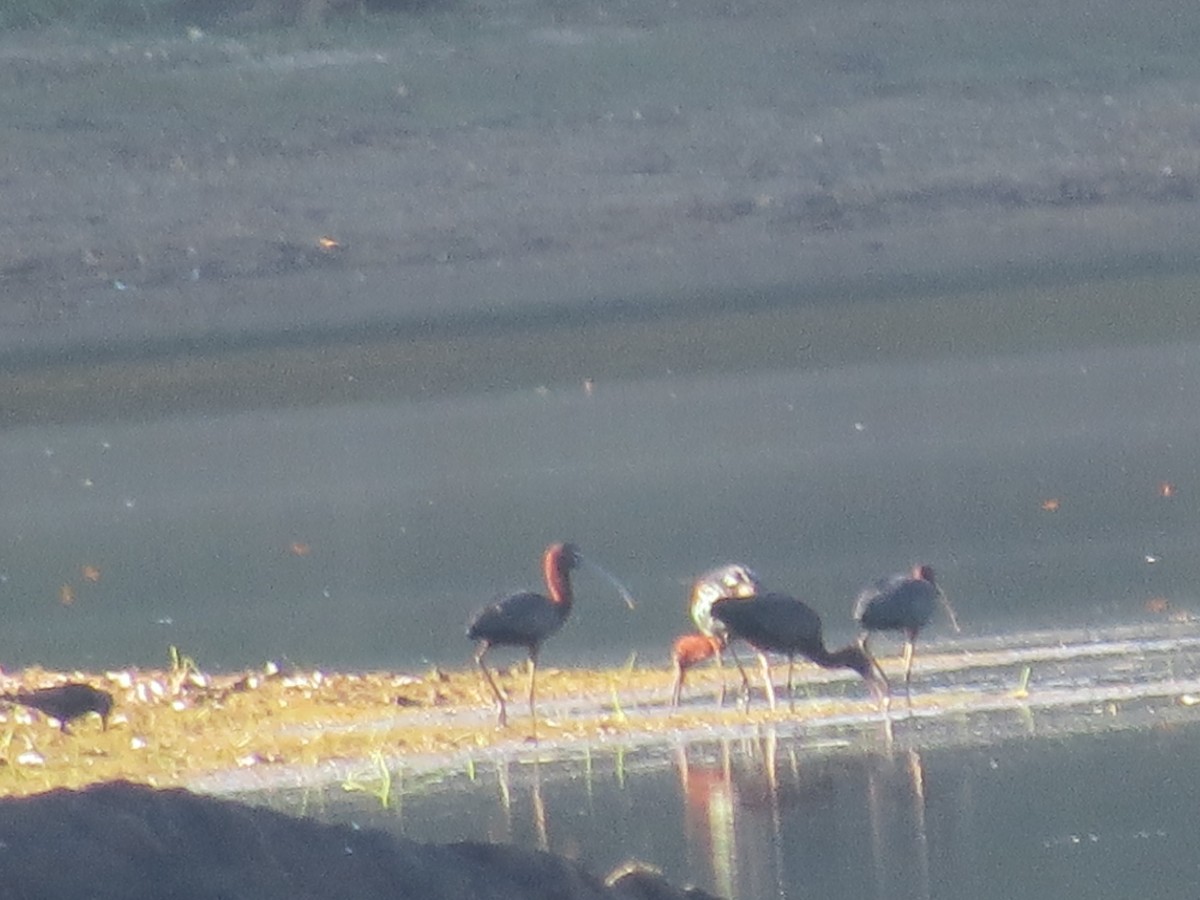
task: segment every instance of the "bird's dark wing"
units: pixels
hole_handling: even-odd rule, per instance
[[[938,593],[934,585],[924,580],[903,576],[894,576],[876,582],[862,591],[857,598],[854,609],[854,617],[864,628],[872,630],[898,630],[924,627],[932,617]]]
[[[885,578],[876,580],[861,590],[855,600],[852,611],[852,618],[856,621],[862,623],[863,618],[873,606],[878,604],[887,594],[894,579]]]
[[[467,635],[471,640],[484,640],[496,645],[531,646],[538,643],[561,627],[565,617],[563,608],[542,595],[532,592],[522,592],[505,597],[482,609],[473,617],[468,626]]]
[[[784,594],[766,594],[742,600],[721,600],[713,604],[713,617],[725,623],[732,636],[742,639],[761,650],[789,653],[801,653],[821,643],[821,623],[818,615],[803,602]]]
[[[70,683],[63,685],[7,694],[0,698],[38,710],[63,722],[94,712],[106,718],[113,706],[113,699],[111,694],[86,684],[76,683]]]

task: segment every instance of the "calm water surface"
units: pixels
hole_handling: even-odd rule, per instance
[[[326,406],[170,415],[141,420],[6,428],[0,447],[7,491],[0,518],[5,626],[0,644],[4,665],[103,666],[162,664],[172,643],[211,668],[250,666],[274,657],[335,668],[461,665],[470,659],[462,623],[495,593],[537,585],[539,553],[550,540],[571,539],[626,581],[642,603],[630,614],[604,582],[579,575],[577,611],[544,653],[548,665],[621,662],[631,653],[662,663],[671,638],[688,627],[683,605],[691,576],[729,558],[751,563],[772,587],[799,594],[824,614],[832,642],[850,636],[849,603],[863,582],[921,559],[937,566],[968,633],[1141,619],[1152,597],[1188,609],[1200,580],[1197,540],[1200,341],[1181,339],[959,354],[904,336],[866,360],[859,354],[757,368],[598,378],[590,391],[574,379],[492,390]],[[747,315],[749,336],[783,327],[766,313]],[[991,306],[970,319],[976,330],[989,328]],[[913,303],[913,317],[938,313]],[[792,339],[819,342],[810,330]]]
[[[1200,869],[1191,827],[1199,791],[1186,772],[1195,762],[1196,724],[1098,735],[1059,735],[1043,721],[1041,739],[1004,738],[1000,727],[985,746],[921,748],[926,736],[913,731],[890,749],[798,753],[785,739],[775,743],[766,725],[754,737],[681,745],[669,754],[615,756],[600,750],[585,762],[479,765],[472,781],[461,775],[422,787],[395,782],[395,791],[415,790],[386,809],[356,793],[278,795],[266,801],[279,808],[433,841],[480,840],[513,842],[565,854],[600,872],[633,858],[652,862],[678,883],[692,883],[731,898],[865,897],[869,898],[994,897],[1127,898],[1147,889],[1157,897],[1191,897]]]

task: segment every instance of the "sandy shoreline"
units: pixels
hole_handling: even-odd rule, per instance
[[[503,685],[513,699],[509,728],[499,728],[478,672],[432,670],[422,674],[260,670],[218,675],[203,674],[184,662],[171,671],[135,670],[97,674],[48,672],[35,669],[9,676],[7,690],[83,681],[111,692],[117,702],[107,731],[92,714],[73,723],[73,734],[60,733],[53,721],[16,705],[0,707],[0,718],[13,731],[0,768],[0,796],[36,793],[56,787],[76,787],[117,778],[224,793],[378,780],[384,770],[467,772],[475,763],[534,751],[541,759],[572,759],[583,751],[656,747],[770,729],[815,752],[877,748],[882,740],[920,740],[923,746],[962,741],[961,717],[976,717],[975,740],[1001,740],[1012,725],[1011,712],[1044,716],[1043,731],[1140,727],[1160,716],[1194,718],[1200,686],[1192,661],[1200,641],[1190,620],[1072,632],[1037,632],[933,644],[917,661],[913,719],[899,697],[887,717],[851,673],[801,665],[795,707],[770,711],[760,698],[749,710],[714,704],[719,672],[711,666],[691,672],[681,707],[668,706],[671,673],[662,669],[547,669],[539,674],[539,719],[535,727],[518,700],[526,683],[520,666],[501,672]],[[1114,657],[1129,663],[1119,680],[1109,670]],[[897,677],[899,659],[881,660],[891,677]]]

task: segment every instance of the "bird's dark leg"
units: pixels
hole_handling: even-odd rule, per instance
[[[475,654],[475,659],[485,679],[491,688],[497,701],[498,711],[498,723],[502,728],[507,726],[506,704],[502,693],[493,678],[485,663],[485,657],[491,646],[486,642],[481,642]]]
[[[682,690],[685,678],[685,668],[677,659],[674,666],[674,680],[670,704],[672,708],[678,707],[680,702]]]
[[[534,729],[536,729],[535,693],[536,691],[536,672],[539,649],[539,645],[534,645],[529,648],[529,687],[528,692],[530,713]]]
[[[745,705],[748,711],[751,700],[751,692],[750,683],[740,659],[737,655],[731,643],[729,648],[730,652],[733,657],[739,671],[742,682],[742,695],[745,701]]]
[[[858,645],[869,660],[876,679],[872,679],[870,686],[885,716],[890,715],[890,684],[881,666],[870,652],[868,646],[869,633],[864,631],[859,634]]]
[[[907,704],[910,711],[912,706],[911,701],[911,674],[914,652],[914,644],[917,636],[915,630],[907,630],[903,657],[905,669],[905,684]]]
[[[776,709],[776,697],[771,675],[770,664],[765,653],[760,652],[758,655],[763,675],[764,683],[770,709],[773,711]]]
[[[718,648],[715,653],[716,663],[720,680],[720,687],[718,697],[718,705],[723,708],[726,697],[726,686],[723,668],[722,651]]]
[[[787,685],[789,696],[789,709],[794,712],[794,700],[793,677],[794,657],[790,653],[788,656],[788,670]]]
[[[870,689],[885,716],[890,718],[890,686],[881,669],[875,663],[875,670],[878,676],[878,680],[874,679],[870,680]]]

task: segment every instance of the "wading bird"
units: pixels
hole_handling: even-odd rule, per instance
[[[678,705],[684,678],[688,669],[710,658],[715,658],[720,671],[721,683],[718,703],[724,705],[726,688],[722,663],[722,652],[727,642],[725,624],[713,619],[711,609],[714,602],[720,599],[740,599],[762,593],[764,589],[756,574],[744,564],[731,563],[706,571],[693,582],[688,605],[689,614],[700,633],[699,635],[685,635],[677,640],[672,653],[672,660],[675,667],[675,683],[672,694],[672,705]],[[690,655],[681,668],[678,664],[680,652]],[[749,685],[744,680],[743,689],[748,695]],[[708,639],[707,650],[704,639]]]
[[[94,711],[100,716],[103,729],[107,729],[108,717],[113,706],[113,697],[110,693],[87,684],[74,682],[30,691],[21,691],[0,695],[1,700],[35,709],[57,720],[63,733],[70,733],[70,722]]]
[[[711,611],[713,603],[720,599],[749,597],[763,592],[763,585],[754,571],[742,564],[730,563],[705,572],[694,581],[689,599],[689,613],[695,625],[702,634],[719,637],[723,636],[725,631],[724,624],[713,619]]]
[[[615,586],[630,609],[634,608],[634,600],[627,590],[605,570],[592,561],[585,559],[574,545],[567,543],[554,543],[544,552],[542,565],[548,596],[532,592],[522,592],[507,596],[480,610],[472,617],[467,629],[468,638],[478,643],[475,660],[495,695],[498,707],[498,721],[501,726],[507,726],[506,700],[485,664],[485,656],[493,646],[526,647],[529,660],[529,683],[528,692],[530,711],[536,725],[535,702],[535,680],[538,655],[543,641],[559,630],[569,615],[573,600],[570,571],[580,566],[586,566],[603,576]]]
[[[904,661],[906,695],[911,706],[910,684],[915,642],[920,631],[931,620],[937,601],[943,605],[956,632],[960,630],[954,611],[944,593],[936,582],[934,570],[928,565],[915,565],[909,573],[899,573],[876,581],[862,590],[855,601],[853,617],[860,625],[859,645],[869,656],[868,639],[873,631],[901,631],[905,634]]]
[[[681,636],[675,642],[672,649],[672,662],[674,677],[671,699],[671,704],[674,708],[679,705],[686,674],[689,669],[715,656],[719,660],[722,647],[720,640],[709,635],[693,633]],[[724,698],[724,685],[722,677],[721,702]]]
[[[862,647],[857,642],[832,651],[825,647],[820,616],[802,601],[784,594],[771,593],[740,600],[719,600],[712,605],[712,616],[726,625],[730,640],[743,639],[758,651],[770,709],[777,708],[769,663],[764,653],[774,652],[786,655],[788,659],[788,691],[792,700],[794,657],[800,655],[825,668],[849,668],[862,676],[876,697],[882,701],[886,698],[887,684],[882,672]]]

